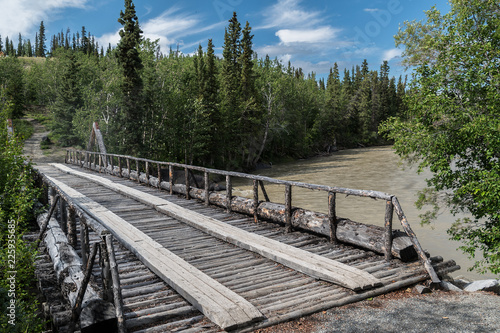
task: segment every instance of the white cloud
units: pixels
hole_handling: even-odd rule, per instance
[[[264,29],[276,27],[294,27],[298,26],[305,27],[309,27],[320,23],[321,21],[320,17],[321,13],[317,11],[307,11],[299,6],[300,0],[279,0],[278,3],[264,10],[263,15],[265,17],[263,26],[256,28],[259,29]]]
[[[332,63],[324,61],[320,63],[316,61],[322,55],[326,56],[337,52],[338,49],[348,47],[355,43],[340,38],[341,29],[334,27],[325,21],[330,18],[321,11],[310,10],[310,6],[301,6],[302,0],[279,0],[274,4],[267,8],[262,12],[263,20],[263,24],[255,29],[276,29],[275,35],[280,39],[274,44],[262,46],[256,49],[257,53],[262,57],[268,55],[272,58],[276,57],[286,63],[290,60],[295,67],[300,67],[307,71],[311,71],[320,72],[326,68],[327,72]]]
[[[331,41],[335,38],[337,33],[341,31],[340,29],[334,29],[328,26],[322,28],[301,30],[297,29],[283,29],[276,32],[276,36],[279,37],[281,42],[285,44],[296,43],[326,43]]]
[[[12,39],[17,38],[18,34],[27,35],[33,34],[38,28],[42,20],[45,24],[49,21],[56,18],[60,10],[67,8],[85,8],[88,0],[47,0],[43,1],[35,0],[0,0],[0,7],[2,10],[2,18],[0,21],[0,32],[4,38],[8,36]]]
[[[198,43],[185,45],[182,38],[211,30],[224,26],[225,22],[221,22],[208,26],[201,26],[201,19],[199,15],[182,12],[180,7],[173,7],[155,17],[145,21],[145,23],[141,23],[141,29],[143,32],[143,37],[151,39],[152,41],[159,40],[159,44],[163,53],[167,53],[171,46],[174,50],[178,44],[180,48],[185,48],[188,53],[192,51],[197,47]],[[99,44],[107,46],[110,42],[112,46],[116,46],[120,39],[119,30],[115,32],[106,34],[98,38]]]
[[[402,50],[395,48],[394,49],[386,50],[383,54],[383,59],[381,60],[385,60],[389,61],[393,59],[401,56],[402,52]]]
[[[365,8],[364,11],[367,12],[377,12],[381,10],[377,8],[376,8]]]

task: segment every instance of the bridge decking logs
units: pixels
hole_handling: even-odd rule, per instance
[[[59,181],[47,176],[50,180],[69,196],[73,202],[77,204],[90,215],[105,225],[121,243],[138,257],[155,273],[162,278],[178,292],[216,324],[224,329],[229,330],[242,326],[246,326],[255,321],[261,320],[265,317],[251,304],[243,298],[197,269],[166,249],[147,235],[101,205]]]
[[[50,218],[45,235],[43,239],[46,243],[46,247],[52,260],[57,277],[61,286],[63,296],[68,300],[72,307],[74,307],[84,276],[82,269],[82,261],[74,249],[69,245],[68,240],[55,218]],[[90,332],[102,329],[106,327],[116,327],[115,307],[110,303],[105,301],[100,298],[98,292],[92,285],[88,285],[81,307],[80,323],[82,332]],[[41,226],[45,219],[48,213],[44,213],[37,216],[37,222]]]
[[[112,181],[102,177],[79,172],[60,164],[50,164],[65,172],[93,181],[114,191],[139,201],[200,230],[204,232],[240,247],[251,251],[296,270],[319,279],[337,284],[356,291],[372,288],[381,285],[381,281],[370,274],[363,271],[338,262],[259,235],[251,233],[225,223],[181,207],[166,200]]]
[[[384,255],[385,244],[384,231],[383,227],[356,222],[348,219],[341,218],[337,218],[337,239],[342,242],[355,245]],[[328,215],[299,208],[292,209],[292,217],[291,222],[293,227],[309,231],[326,236],[330,236],[330,223]],[[393,242],[391,251],[394,256],[405,262],[410,262],[418,259],[417,253],[410,238],[403,232],[397,229],[393,231]],[[257,210],[258,218],[275,222],[285,224],[285,205],[264,201],[260,201]],[[253,216],[254,214],[254,203],[253,199],[245,198],[236,196],[231,199],[231,211]],[[227,202],[226,193],[211,192],[209,196],[209,202],[220,207],[226,208]],[[205,200],[205,190],[197,188],[190,188],[190,197],[203,201]],[[185,194],[185,184],[173,184],[173,191],[180,194]],[[122,170],[124,177],[131,177],[137,180],[137,173],[132,170],[130,176],[126,170]],[[158,179],[151,176],[148,180],[150,185],[154,187],[158,187]],[[170,190],[170,183],[163,181],[160,187],[166,190]],[[146,182],[145,174],[140,175],[141,182]],[[118,176],[118,169],[114,168],[113,174]],[[107,170],[111,173],[111,168]]]

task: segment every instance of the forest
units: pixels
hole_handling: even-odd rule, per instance
[[[305,74],[302,69],[266,56],[262,58],[253,51],[252,30],[248,22],[243,27],[235,13],[226,26],[222,57],[216,57],[211,39],[204,50],[201,45],[191,56],[172,50],[163,54],[158,42],[143,38],[133,5],[119,19],[124,27],[118,47],[107,46],[106,51],[85,28],[75,34],[64,30],[48,39],[50,46],[46,49],[45,29],[42,21],[34,44],[20,35],[16,49],[12,39],[0,40],[0,67],[1,107],[9,103],[10,118],[19,118],[31,110],[45,110],[50,117],[51,140],[62,146],[86,147],[93,121],[99,122],[109,152],[128,154],[162,160],[236,170],[252,170],[259,163],[328,153],[336,149],[387,143],[377,132],[379,124],[390,117],[403,114],[406,79],[391,77],[388,62],[383,62],[377,70],[370,69],[367,61],[341,73],[336,62],[326,79],[318,79],[314,73]]]

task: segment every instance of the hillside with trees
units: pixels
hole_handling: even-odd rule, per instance
[[[371,69],[366,61],[340,74],[336,63],[326,80],[317,78],[313,72],[305,76],[302,69],[268,57],[260,58],[253,50],[253,33],[249,23],[241,25],[235,12],[225,31],[222,59],[215,56],[213,43],[210,39],[205,51],[201,45],[193,55],[185,55],[171,50],[164,55],[158,42],[143,38],[133,3],[128,1],[118,21],[123,25],[120,44],[115,49],[109,45],[105,50],[85,28],[75,34],[63,31],[49,38],[50,46],[46,49],[45,29],[42,22],[34,44],[19,35],[18,48],[14,47],[12,39],[0,40],[0,49],[7,56],[0,59],[0,83],[3,99],[13,103],[11,118],[21,117],[29,107],[45,108],[51,116],[52,140],[63,146],[86,146],[92,122],[98,121],[110,152],[138,155],[150,158],[228,169],[250,170],[261,161],[274,161],[286,158],[302,158],[320,153],[329,153],[337,147],[354,147],[380,144],[386,142],[377,133],[378,126],[383,121],[402,112],[407,79],[390,77],[388,63],[384,62],[378,70]]]

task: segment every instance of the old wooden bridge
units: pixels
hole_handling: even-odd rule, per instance
[[[395,196],[379,192],[348,189],[287,181],[252,175],[96,152],[69,150],[64,164],[37,165],[41,185],[46,189],[46,199],[52,209],[38,218],[42,229],[40,235],[51,257],[56,274],[70,307],[61,307],[72,316],[72,320],[59,323],[73,330],[78,319],[82,332],[111,327],[121,332],[159,332],[176,331],[189,332],[250,331],[331,308],[362,300],[428,280],[438,284],[443,274],[459,269],[454,262],[430,256],[422,250]],[[379,199],[385,214],[385,227],[370,226],[336,216],[336,195],[348,195]],[[297,187],[324,192],[329,205],[329,214],[320,214],[292,206],[292,191]],[[253,181],[253,198],[232,196],[232,181],[239,177]],[[284,204],[269,202],[265,189],[266,184],[278,184],[283,187]],[[212,191],[214,178],[225,181],[223,191]],[[402,231],[392,229],[393,211],[401,223]]]

